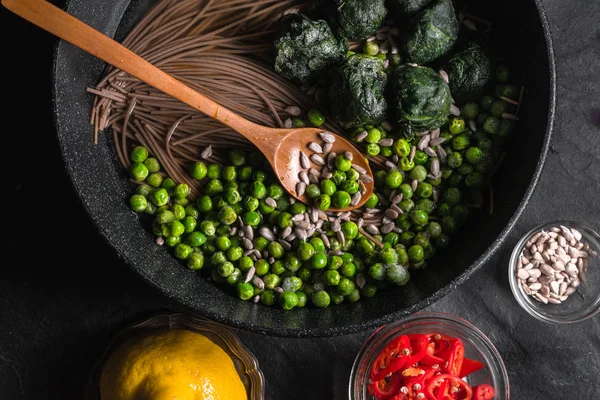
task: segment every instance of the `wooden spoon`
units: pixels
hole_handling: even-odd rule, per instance
[[[78,47],[100,59],[154,87],[228,126],[251,141],[267,158],[284,188],[298,200],[308,203],[309,199],[305,195],[299,196],[296,191],[300,171],[304,170],[300,163],[300,153],[311,154],[307,146],[312,142],[324,143],[319,135],[324,130],[317,128],[295,128],[287,129],[262,126],[247,120],[201,94],[145,60],[117,42],[45,0],[1,0],[2,4],[8,9],[41,28]],[[364,156],[351,143],[341,136],[331,133],[336,138],[331,151],[339,154],[350,152],[353,157],[353,163],[363,169],[368,177],[365,183],[366,191],[359,202],[344,209],[346,211],[362,206],[373,192],[372,172]],[[314,164],[311,159],[312,166],[321,171],[320,166]],[[331,207],[329,211],[342,211]]]

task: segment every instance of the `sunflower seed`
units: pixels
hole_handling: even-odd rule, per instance
[[[301,115],[302,112],[300,108],[296,106],[289,106],[284,109],[284,111],[288,114],[297,117]]]
[[[308,157],[305,153],[301,151],[300,154],[300,164],[302,168],[310,168],[310,162]]]
[[[547,304],[549,299],[539,293],[536,293],[532,296],[541,302],[545,304]]]
[[[381,146],[386,147],[390,147],[393,145],[394,141],[392,138],[383,138],[377,143]]]
[[[370,175],[366,174],[362,173],[364,174],[360,174],[360,180],[365,183],[372,183],[373,181],[373,179]]]
[[[447,160],[447,154],[445,150],[442,146],[437,146],[437,153],[441,163],[445,164]]]
[[[535,269],[530,269],[528,272],[529,276],[532,277],[539,278],[541,276],[542,272],[541,273],[540,269],[534,268]]]
[[[529,274],[526,270],[522,269],[517,269],[516,276],[520,279],[526,280],[527,279],[531,276]]]
[[[364,220],[363,218],[359,218],[357,222],[357,226],[358,228],[362,228],[364,224]]]
[[[325,164],[325,160],[320,155],[316,154],[312,154],[310,157],[310,160],[314,163],[320,166],[326,165]]]
[[[430,146],[437,146],[445,142],[447,139],[443,137],[438,137],[440,138],[431,139],[429,143]]]
[[[529,289],[534,292],[537,291],[538,291],[542,288],[542,284],[537,282],[529,285]]]
[[[385,224],[381,229],[381,233],[384,234],[390,233],[393,229],[395,225],[396,224],[392,221]]]
[[[254,276],[255,272],[255,267],[251,266],[247,272],[244,282],[247,283],[251,281]]]
[[[429,145],[430,139],[430,135],[428,134],[426,134],[418,141],[417,148],[422,151]]]
[[[213,146],[209,145],[201,152],[200,157],[203,159],[207,159],[211,157],[212,155],[212,147]]]
[[[412,146],[411,149],[411,151],[409,155],[409,160],[412,162],[414,159],[416,152],[417,149],[416,146]]]
[[[360,143],[361,142],[368,136],[368,132],[365,130],[360,133],[355,137],[355,141]]]
[[[319,133],[319,135],[324,142],[329,143],[333,143],[337,140],[336,139],[335,135],[325,131],[323,131]]]
[[[310,183],[314,184],[318,184],[319,182],[319,176],[316,174],[312,172],[308,174],[309,180]]]
[[[323,152],[322,146],[315,142],[310,142],[307,147],[312,151],[315,153],[322,154]]]
[[[159,236],[157,238],[156,236],[155,243],[159,246],[160,246],[164,245],[165,241],[163,237]]]
[[[368,232],[375,235],[380,233],[379,227],[378,229],[376,225],[371,224],[366,227],[366,228]]]
[[[362,194],[361,191],[357,191],[351,198],[351,205],[354,206],[358,205],[360,202],[362,198]]]
[[[519,117],[516,115],[509,113],[502,113],[502,118],[510,120],[519,120]]]
[[[288,118],[284,120],[283,125],[284,128],[289,129],[293,127],[293,123],[291,119],[289,118]]]
[[[440,77],[445,81],[447,85],[449,82],[449,78],[447,72],[443,70],[440,70],[439,73]]]
[[[474,120],[470,120],[469,123],[469,129],[470,127],[471,131],[476,132],[477,130],[477,126],[475,121]]]
[[[460,116],[460,110],[455,104],[451,104],[450,109],[450,113],[455,116]]]
[[[413,191],[413,192],[417,190],[418,185],[418,181],[415,179],[413,179],[411,183],[411,187]]]
[[[268,228],[266,227],[261,227],[258,233],[266,239],[272,241],[274,241],[276,238],[272,231]]]
[[[437,176],[440,172],[440,166],[439,159],[437,158],[432,158],[431,161],[430,166],[430,170],[433,175]]]
[[[390,200],[393,205],[395,205],[401,202],[403,198],[403,196],[402,194],[398,194],[391,199]]]
[[[436,157],[437,155],[436,151],[432,148],[430,147],[426,147],[424,150],[424,151],[428,156],[432,157]]]
[[[325,143],[323,146],[322,150],[324,154],[326,154],[330,152],[333,146],[333,144],[331,143]]]
[[[277,204],[275,200],[271,197],[267,197],[266,199],[265,197],[264,203],[269,206],[273,208],[276,208],[277,206]]]
[[[542,294],[547,297],[550,293],[550,290],[549,286],[543,284],[539,291]]]
[[[391,208],[390,208],[385,211],[385,215],[389,218],[393,220],[394,220],[399,217],[397,216],[399,215],[397,211]]]

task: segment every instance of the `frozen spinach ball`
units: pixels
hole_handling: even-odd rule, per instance
[[[348,43],[346,39],[337,37],[325,20],[312,20],[303,14],[291,14],[284,17],[282,23],[282,29],[275,41],[275,71],[286,78],[300,83],[304,83],[315,79],[317,75],[337,61],[344,58],[348,48]]]
[[[414,63],[421,64],[428,64],[449,52],[454,45],[458,37],[459,29],[459,23],[451,0],[435,0],[421,12],[410,19],[405,37],[405,50],[409,60]]]
[[[360,41],[376,33],[378,29],[382,26],[387,15],[387,9],[385,4],[385,0],[324,0],[321,4],[329,18],[333,22],[332,25],[337,32],[352,41]]]
[[[377,58],[359,54],[355,54],[336,64],[332,70],[329,88],[329,97],[331,101],[331,112],[340,124],[348,128],[361,126],[365,124],[374,125],[380,123],[386,118],[387,104],[384,93],[387,83],[387,77],[383,61]]]
[[[472,42],[452,56],[444,68],[448,75],[450,90],[456,101],[464,101],[475,100],[480,98],[484,90],[490,84],[493,71],[492,63],[479,44]]]
[[[449,87],[436,71],[428,67],[404,65],[397,68],[394,72],[393,78],[394,104],[396,116],[400,131],[405,137],[413,137],[415,133],[437,129],[445,123],[450,112],[451,96]]]

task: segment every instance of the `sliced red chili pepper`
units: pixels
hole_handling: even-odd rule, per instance
[[[425,389],[425,393],[430,399],[439,400],[455,399],[459,398],[463,400],[471,400],[473,391],[471,387],[463,380],[455,376],[448,374],[439,374],[430,379]],[[456,393],[461,392],[461,397],[456,397]]]
[[[476,386],[473,388],[473,399],[476,400],[491,400],[494,398],[495,394],[495,390],[491,385],[485,384],[481,384]]]
[[[446,363],[442,367],[443,371],[454,376],[459,376],[462,365],[464,358],[464,346],[459,339],[455,339],[448,350],[441,353],[438,356],[445,359]]]
[[[427,366],[423,366],[420,368],[422,372],[416,376],[411,376],[405,377],[403,385],[408,388],[410,394],[414,397],[419,393],[424,393],[426,385],[429,381],[439,370]]]
[[[398,392],[401,384],[401,374],[392,374],[389,378],[385,378],[373,383],[372,392],[371,394],[378,400],[387,400]]]
[[[402,368],[407,356],[404,352],[404,349],[410,348],[410,340],[406,335],[402,335],[392,340],[380,353],[379,353],[374,362],[370,372],[370,378],[374,381],[379,381],[390,373],[395,371],[390,370],[393,362],[396,369]],[[396,361],[400,358],[401,362]]]
[[[373,381],[379,381],[385,377],[401,369],[405,364],[411,352],[410,349],[410,340],[407,335],[402,335],[397,338],[380,353],[372,367],[370,376]]]
[[[466,376],[483,368],[485,366],[482,362],[468,358],[464,357],[463,362],[458,376],[462,378]]]
[[[414,365],[420,361],[427,353],[429,343],[429,339],[427,335],[416,334],[414,335],[408,335],[410,342],[411,355],[405,365],[410,366]]]

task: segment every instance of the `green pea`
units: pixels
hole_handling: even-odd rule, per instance
[[[274,241],[269,244],[268,248],[269,254],[273,257],[277,259],[283,257],[285,251],[283,247],[280,242]]]
[[[144,184],[140,184],[136,189],[136,194],[138,194],[146,197],[150,195],[150,194],[154,189],[154,188],[147,184],[143,183]]]
[[[407,231],[411,227],[412,223],[412,219],[411,221],[409,214],[401,214],[396,220],[396,225],[402,229],[403,231]]]
[[[168,247],[173,248],[174,248],[181,243],[181,236],[169,236],[165,237],[165,243]],[[182,251],[185,252],[185,248],[182,248]],[[185,256],[185,254],[182,254],[182,256]]]
[[[309,242],[313,247],[317,253],[320,252],[325,252],[325,245],[322,239],[318,237],[315,236],[310,239]]]
[[[310,109],[307,114],[308,121],[314,126],[317,127],[321,126],[325,121],[325,116],[319,111],[315,109]]]
[[[284,310],[290,310],[297,306],[298,302],[298,297],[296,293],[294,292],[285,292],[281,294],[279,298],[279,302],[281,306]]]
[[[496,86],[495,90],[495,94],[498,98],[502,97],[506,97],[514,100],[518,100],[519,96],[519,89],[514,85],[508,84],[504,84],[504,83]]]
[[[385,277],[385,269],[384,265],[380,263],[377,263],[372,265],[369,269],[369,276],[373,279],[377,281],[382,281]]]
[[[269,240],[261,236],[258,236],[253,239],[254,248],[261,252],[266,249],[270,242]]]
[[[441,216],[451,215],[450,214],[451,207],[449,203],[443,202],[439,204],[437,208],[437,213]]]
[[[198,247],[205,243],[207,238],[205,234],[199,231],[193,231],[186,235],[185,242],[186,243],[193,247]]]
[[[273,289],[279,285],[281,281],[281,278],[277,275],[273,273],[270,273],[263,277],[263,281],[267,289]]]
[[[395,189],[401,186],[403,180],[403,176],[401,172],[395,169],[391,169],[387,174],[385,180],[385,182],[386,186],[392,189]]]
[[[374,144],[378,143],[381,139],[382,138],[382,134],[380,130],[375,128],[371,128],[367,130],[367,135],[365,139],[364,138],[365,142],[366,142],[370,144]]]
[[[416,236],[414,232],[410,231],[405,231],[401,234],[400,238],[400,243],[407,247],[409,247],[411,245],[414,238]]]
[[[442,218],[440,222],[443,232],[444,232],[451,235],[451,234],[455,233],[458,227],[458,226],[455,220],[452,216],[448,215],[443,217]]]
[[[339,209],[343,209],[349,206],[351,202],[351,197],[349,193],[344,191],[337,191],[332,197],[332,203],[335,208]]]
[[[332,196],[337,190],[337,188],[333,180],[329,179],[323,179],[320,183],[320,189],[322,194],[327,194],[325,195]]]
[[[458,204],[461,202],[462,196],[460,189],[451,187],[447,188],[443,195],[443,200],[448,203],[452,205]]]
[[[392,157],[395,154],[390,146],[380,146],[380,155],[386,158]]]
[[[489,111],[491,107],[491,105],[494,100],[495,99],[491,96],[485,95],[487,96],[483,96],[480,102],[480,104],[481,108],[485,111]]]
[[[364,41],[362,48],[364,54],[371,56],[376,56],[379,52],[379,45],[374,41]]]
[[[131,150],[130,155],[130,157],[133,163],[143,163],[148,157],[149,153],[147,148],[143,146],[136,146]]]
[[[237,171],[235,167],[233,166],[224,166],[221,171],[221,176],[224,181],[229,182],[235,181],[235,180],[237,176]]]
[[[311,296],[311,300],[313,304],[317,307],[321,308],[325,308],[329,306],[330,302],[330,297],[326,290],[318,290]]]
[[[300,118],[293,118],[292,121],[292,127],[298,128],[302,128],[307,126],[307,122]]]
[[[424,259],[424,251],[422,246],[418,245],[413,245],[409,247],[408,252],[408,256],[411,262],[418,262]]]
[[[429,156],[424,152],[420,150],[416,150],[415,155],[413,160],[416,166],[417,165],[424,165],[428,162],[429,158]]]
[[[466,119],[471,120],[475,120],[478,114],[479,110],[479,104],[473,102],[469,102],[464,105],[461,111],[462,114]]]
[[[455,205],[452,209],[452,216],[455,220],[458,225],[463,225],[467,220],[469,216],[469,210],[467,206],[463,204],[457,204],[459,205]]]
[[[417,225],[424,225],[428,223],[428,214],[423,210],[413,210],[410,214],[411,219],[414,224]]]
[[[339,283],[341,278],[339,272],[336,270],[326,270],[323,274],[323,281],[326,285],[333,286],[337,286]]]
[[[315,250],[313,246],[309,243],[303,242],[301,242],[298,247],[297,252],[298,258],[303,261],[307,261],[315,254]]]
[[[163,176],[159,173],[150,173],[147,178],[146,181],[149,185],[155,188],[157,188],[161,186],[163,180]]]
[[[269,306],[271,306],[275,304],[275,295],[273,291],[271,290],[264,290],[260,295],[260,299],[262,304]]]
[[[149,172],[147,166],[140,162],[139,163],[135,163],[131,164],[129,171],[130,171],[130,175],[134,181],[140,182],[145,180],[148,176]]]
[[[174,251],[174,253],[175,257],[181,260],[186,260],[192,253],[192,248],[188,245],[183,243],[179,243],[175,246]]]
[[[200,231],[203,233],[207,236],[211,236],[215,235],[216,231],[216,228],[212,221],[208,221],[206,220],[201,222],[200,227]]]
[[[157,158],[152,157],[150,157],[143,161],[144,165],[148,168],[149,173],[156,173],[160,171],[161,167],[160,163]]]
[[[502,100],[494,100],[491,105],[490,110],[490,114],[494,117],[501,117],[503,113],[507,113],[509,109],[509,104]]]
[[[340,274],[345,277],[350,278],[352,278],[356,273],[356,269],[357,271],[356,265],[352,262],[347,262],[343,264],[339,270]]]
[[[310,259],[310,264],[312,268],[317,269],[322,269],[326,267],[328,262],[327,257],[325,253],[318,252],[318,253],[313,254],[313,255]]]
[[[289,211],[294,215],[303,214],[306,212],[307,208],[305,204],[301,202],[297,201],[292,205],[291,206]]]
[[[245,164],[246,162],[246,157],[245,152],[244,152],[240,150],[233,150],[228,153],[229,161],[235,166],[240,166]]]
[[[455,137],[452,141],[452,148],[456,151],[460,151],[465,149],[469,146],[470,142],[469,136],[467,134],[463,133]]]
[[[398,260],[397,262],[401,265],[405,266],[409,264],[409,260],[407,252],[403,245],[399,245],[403,247],[400,247],[396,248],[396,252],[398,256]]]
[[[149,196],[148,200],[153,204],[158,207],[159,207],[163,206],[167,204],[170,198],[170,197],[166,189],[162,188],[160,188],[152,191]]]
[[[130,205],[131,209],[135,212],[142,212],[146,209],[148,205],[148,201],[145,196],[144,196],[140,194],[135,194],[130,197]]]
[[[428,198],[432,196],[433,192],[433,187],[430,183],[426,182],[419,182],[417,186],[417,189],[415,193],[419,198]]]
[[[307,296],[304,292],[300,291],[298,291],[295,293],[298,299],[296,307],[299,308],[304,308],[307,302]]]
[[[383,248],[379,254],[380,261],[384,264],[391,264],[397,262],[398,257],[396,252],[393,248],[389,247],[390,248]]]
[[[352,166],[352,163],[345,155],[341,154],[336,157],[334,161],[335,167],[338,171],[345,172],[350,170]]]
[[[411,180],[416,180],[419,182],[424,182],[427,177],[427,169],[422,165],[417,165],[409,172],[409,176]]]
[[[355,283],[351,280],[345,277],[341,278],[337,286],[337,292],[344,296],[350,295],[354,290],[356,288]]]
[[[230,187],[226,189],[225,190],[224,194],[224,198],[231,206],[231,204],[235,204],[241,201],[241,196],[238,190],[234,188]]]
[[[331,205],[331,198],[329,195],[325,194],[321,194],[315,199],[314,203],[317,208],[321,210],[325,211],[329,209]]]
[[[218,179],[221,177],[221,173],[222,167],[220,164],[212,163],[207,166],[207,177],[210,179]]]
[[[267,175],[266,172],[259,170],[258,170],[253,173],[253,179],[254,181],[263,182],[267,179]]]
[[[291,253],[287,253],[286,256],[285,268],[292,272],[295,272],[299,270],[302,265],[302,260],[293,254]]]
[[[178,204],[174,204],[172,207],[173,215],[174,213],[174,218],[178,220],[182,220],[185,216],[185,209],[182,205]]]
[[[264,215],[268,215],[272,214],[275,210],[275,208],[270,205],[266,204],[264,200],[260,200],[258,209],[260,213],[262,213]],[[274,214],[274,217],[278,216],[278,214]],[[269,221],[272,223],[273,223],[273,221]]]
[[[208,170],[206,164],[203,162],[197,161],[199,162],[194,162],[191,168],[191,177],[197,180],[201,180],[203,179],[207,176]]]
[[[226,262],[221,263],[217,268],[218,273],[221,277],[226,278],[232,274],[235,268],[233,264],[230,262],[226,261]]]
[[[306,188],[305,192],[310,199],[315,199],[321,195],[321,192],[319,186],[316,184],[309,184]]]
[[[263,259],[260,259],[255,262],[254,268],[255,266],[255,274],[259,276],[263,276],[269,273],[270,265],[267,260]]]
[[[251,185],[251,192],[252,196],[260,200],[261,199],[265,198],[267,194],[267,190],[266,187],[263,182],[259,181],[254,181]]]
[[[222,182],[218,179],[210,179],[207,183],[204,188],[205,193],[210,196],[214,196],[213,197],[222,193],[224,189]]]
[[[191,270],[201,270],[204,264],[204,256],[202,252],[198,251],[197,252],[193,252],[188,256],[187,261],[187,267]]]
[[[215,247],[219,250],[223,251],[228,250],[231,246],[231,242],[228,236],[223,235],[216,238],[215,243]]]
[[[371,156],[373,157],[378,156],[381,150],[379,145],[375,143],[371,143],[366,146],[366,150],[365,151],[368,156]]]
[[[465,128],[465,122],[462,118],[456,117],[451,120],[449,127],[449,130],[451,134],[456,135],[461,133],[464,132]]]
[[[254,295],[254,287],[249,283],[243,283],[243,282],[237,284],[237,293],[239,298],[243,300],[247,300],[251,299]]]
[[[341,304],[344,300],[344,296],[334,289],[329,291],[329,295],[333,304]]]
[[[197,200],[196,205],[198,209],[201,213],[206,213],[212,210],[213,208],[213,204],[212,199],[211,197],[207,195],[203,195]]]
[[[392,147],[395,154],[399,156],[400,157],[408,157],[411,151],[411,146],[407,140],[403,139],[399,139],[394,142],[394,143]]]
[[[365,202],[364,206],[367,208],[376,208],[378,205],[380,200],[376,193],[372,193],[368,200]]]
[[[411,199],[403,199],[398,205],[399,208],[405,213],[409,213],[414,208],[415,204],[413,200]]]
[[[505,119],[504,118],[500,120],[500,121],[497,133],[497,135],[504,137],[509,136],[512,132],[514,128],[515,124],[515,120]]]
[[[374,244],[371,242],[366,238],[362,237],[358,241],[356,245],[356,249],[358,253],[364,255],[372,253],[374,250]]]
[[[197,225],[197,219],[194,217],[190,216],[186,216],[182,221],[183,224],[185,229],[185,233],[190,233],[194,231]]]
[[[254,261],[248,256],[243,256],[238,262],[238,266],[242,272],[247,272],[250,268],[254,266]]]
[[[407,157],[402,157],[400,160],[400,161],[399,165],[403,172],[404,171],[408,171],[412,170],[415,166],[415,165],[414,161],[412,161]]]
[[[500,119],[490,116],[485,121],[483,125],[483,127],[484,131],[490,134],[495,134],[498,132],[500,124]]]
[[[337,170],[334,170],[332,176],[331,180],[332,179],[336,185],[340,186],[344,182],[345,182],[347,178],[345,173],[341,171]]]
[[[346,239],[355,239],[358,235],[358,227],[356,223],[352,221],[347,221],[342,224],[342,232],[343,232]]]
[[[383,239],[384,243],[388,243],[392,246],[394,246],[398,243],[399,239],[399,234],[393,231],[386,234]]]
[[[377,286],[369,283],[364,286],[363,287],[360,291],[361,296],[363,296],[369,298],[374,297],[377,291]]]
[[[234,223],[237,219],[237,215],[233,208],[230,206],[225,206],[219,210],[218,216],[218,220],[222,223],[226,225],[230,225]]]
[[[496,81],[500,83],[506,83],[509,81],[510,77],[510,71],[508,66],[503,64],[501,64],[496,67],[495,74]]]
[[[446,181],[446,185],[450,187],[456,187],[454,188],[462,187],[464,182],[464,177],[457,172],[453,172],[448,178]]]
[[[243,275],[242,271],[238,268],[234,268],[231,274],[227,277],[226,281],[229,285],[234,286],[235,286],[242,281],[242,275]]]

